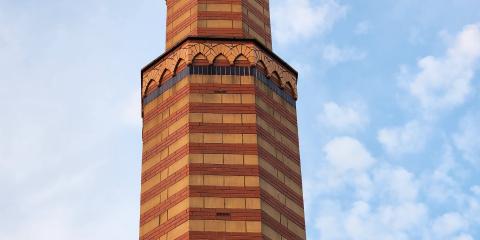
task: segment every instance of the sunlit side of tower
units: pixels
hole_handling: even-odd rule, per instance
[[[305,239],[305,230],[296,110],[297,90],[297,72],[272,52],[269,4],[268,0],[167,0],[167,21],[166,52],[142,69],[142,82],[143,152],[142,162],[140,240],[195,239],[250,239],[295,240]]]

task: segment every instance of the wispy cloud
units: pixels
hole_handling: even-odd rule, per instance
[[[358,35],[362,35],[367,34],[370,30],[371,29],[371,25],[369,21],[362,21],[358,23],[357,24],[354,30],[354,33]]]
[[[273,37],[281,44],[286,44],[295,41],[301,41],[310,38],[314,36],[323,34],[329,31],[337,21],[346,15],[348,7],[335,0],[322,0],[318,1],[306,0],[277,0],[272,2],[272,10],[271,8]]]
[[[480,167],[480,114],[476,113],[469,113],[461,119],[457,132],[454,134],[453,138],[456,146],[461,152],[464,158],[472,163],[478,167]]]
[[[364,52],[353,47],[339,47],[333,44],[329,44],[325,46],[324,45],[322,52],[322,58],[327,62],[334,65],[345,62],[352,61],[356,61],[361,60],[365,58],[367,54]]]
[[[317,118],[319,122],[325,130],[331,130],[341,132],[354,132],[363,129],[369,122],[369,118],[366,105],[361,103],[352,103],[344,105],[340,105],[334,102],[328,102],[323,105],[323,109]]]
[[[429,131],[430,131],[428,125],[422,123],[422,122],[414,120],[414,121],[409,122],[403,126],[397,127],[390,127],[379,130],[377,137],[378,140],[383,146],[387,152],[394,155],[408,153],[413,153],[422,150],[427,140]]]
[[[433,223],[432,230],[434,236],[438,239],[450,239],[462,231],[465,231],[468,227],[468,221],[460,214],[456,212],[450,212],[444,214],[436,219]],[[458,236],[464,238],[467,236]]]

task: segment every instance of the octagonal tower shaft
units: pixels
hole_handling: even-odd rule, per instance
[[[189,36],[198,36],[244,38],[252,38],[256,39],[270,50],[272,45],[270,23],[269,0],[166,0],[167,8],[166,47],[169,49],[180,41]]]
[[[140,226],[140,240],[216,240],[220,239],[253,240],[306,240],[296,107],[297,93],[297,72],[271,51],[270,25],[267,0],[167,0],[167,51],[142,69],[141,78],[143,133]]]

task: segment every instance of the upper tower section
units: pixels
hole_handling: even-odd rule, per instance
[[[270,21],[269,0],[166,0],[167,6],[166,48],[170,49],[182,40],[188,36],[218,37],[239,38],[252,38],[257,40],[266,47],[271,50],[272,45]]]

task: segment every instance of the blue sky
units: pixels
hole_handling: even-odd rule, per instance
[[[473,0],[397,0],[367,1],[325,0],[271,0],[274,50],[300,72],[298,108],[307,220],[308,239],[342,240],[384,239],[465,240],[480,239],[480,114],[480,2]],[[0,182],[0,240],[57,239],[136,239],[138,230],[140,160],[139,77],[140,68],[164,51],[165,11],[163,0],[154,0],[14,1],[0,0]]]

